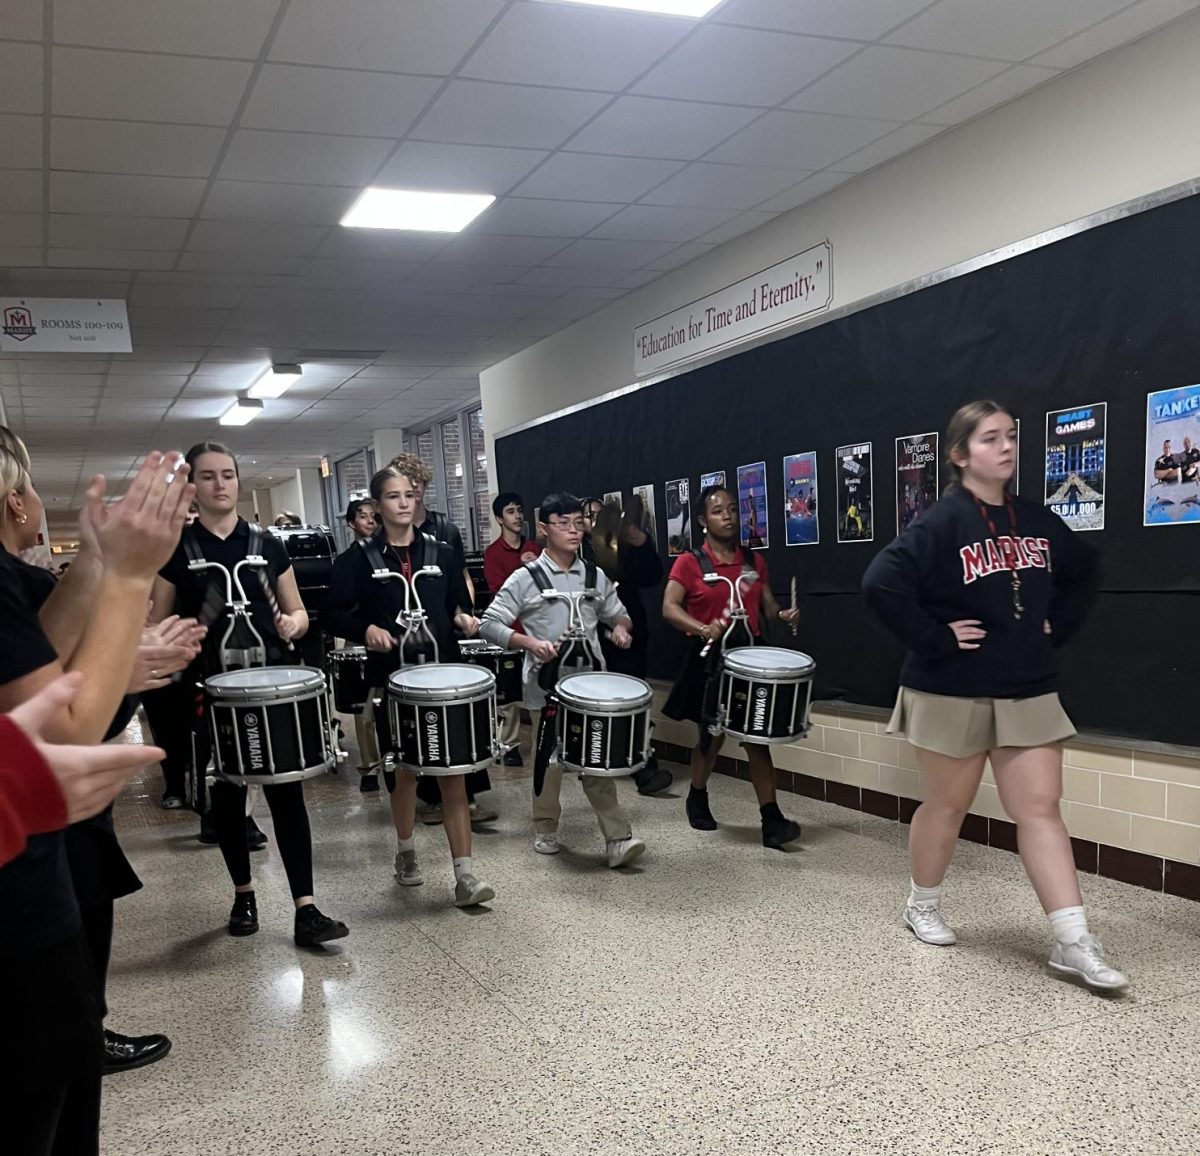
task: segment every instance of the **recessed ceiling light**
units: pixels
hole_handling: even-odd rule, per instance
[[[244,426],[248,424],[264,410],[264,404],[262,400],[240,396],[220,415],[219,424],[226,426]]]
[[[299,381],[302,374],[301,365],[279,365],[269,366],[250,387],[246,394],[251,398],[273,399],[281,396],[286,390]]]
[[[699,19],[705,16],[719,5],[723,0],[549,0],[558,3],[570,3],[686,17]]]
[[[375,187],[368,187],[339,222],[348,227],[455,233],[461,231],[496,200],[493,195],[426,192]]]

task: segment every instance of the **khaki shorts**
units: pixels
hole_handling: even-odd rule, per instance
[[[1076,733],[1056,694],[1052,693],[1025,699],[962,698],[934,694],[901,687],[886,732],[906,737],[913,746],[954,758],[964,758],[997,748],[1045,746],[1065,740]]]

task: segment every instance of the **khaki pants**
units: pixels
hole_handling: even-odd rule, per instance
[[[506,749],[519,749],[520,731],[522,716],[522,706],[520,702],[509,704],[500,708],[500,718],[501,722],[499,740]]]
[[[584,792],[595,813],[606,842],[630,838],[633,831],[619,803],[615,779],[586,775],[582,779]],[[560,793],[563,776],[562,767],[555,761],[547,769],[542,794],[533,796],[533,817],[537,834],[557,832],[561,815]]]
[[[369,701],[361,713],[354,716],[354,725],[356,740],[359,752],[359,769],[368,773],[376,770],[381,761],[378,746],[376,726],[372,707]]]

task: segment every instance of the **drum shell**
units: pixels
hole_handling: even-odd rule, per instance
[[[494,762],[496,745],[496,697],[494,683],[483,690],[450,702],[433,702],[407,698],[392,684],[387,689],[387,710],[391,745],[398,767],[418,775],[445,776],[463,774],[485,769]]]
[[[518,650],[503,650],[498,647],[475,647],[459,644],[463,661],[486,668],[492,672],[496,681],[496,700],[499,707],[523,702],[523,675],[524,661],[522,652]]]
[[[720,704],[723,732],[743,743],[770,745],[787,743],[803,737],[807,732],[812,683],[812,673],[787,678],[752,676],[722,670],[720,686]]]
[[[320,775],[335,765],[335,756],[331,746],[326,692],[323,685],[319,690],[308,691],[293,698],[233,701],[206,694],[206,708],[209,716],[216,776],[222,780],[239,785],[268,785],[299,781]]]
[[[365,648],[353,647],[333,651],[327,656],[330,682],[335,708],[341,714],[360,714],[366,703],[370,688],[367,676],[367,652]]]
[[[650,710],[647,706],[622,713],[616,713],[560,704],[558,712],[559,761],[562,766],[580,773],[602,777],[621,777],[635,773],[645,767],[649,742]]]

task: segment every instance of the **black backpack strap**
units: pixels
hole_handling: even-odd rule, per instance
[[[263,530],[261,526],[255,523],[248,523],[249,536],[247,556],[263,556]]]
[[[438,511],[427,511],[429,520],[433,523],[434,535],[437,540],[445,540],[446,531],[447,517],[445,513]]]
[[[701,548],[693,548],[692,553],[697,560],[703,575],[711,575],[716,573],[712,560],[706,551]]]
[[[181,535],[181,539],[189,565],[206,562],[196,534],[191,526],[185,526]]]
[[[373,573],[389,570],[386,564],[375,536],[359,539],[358,544],[366,555]]]
[[[529,562],[524,564],[524,568],[531,576],[540,593],[544,593],[553,589],[552,585],[541,567],[535,562]]]
[[[593,556],[592,560],[585,563],[585,590],[592,590],[597,589],[597,565]]]

